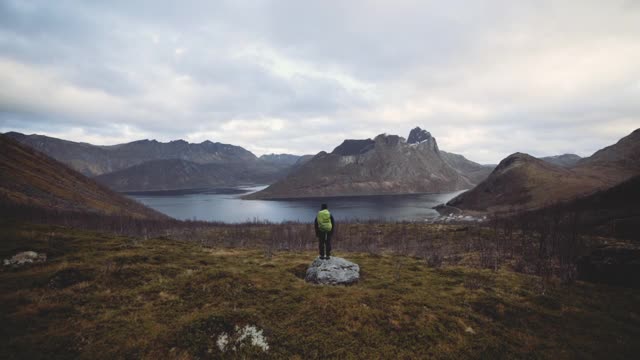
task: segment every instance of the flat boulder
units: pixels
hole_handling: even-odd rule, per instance
[[[328,260],[322,260],[318,256],[310,265],[306,272],[305,281],[316,284],[327,285],[348,285],[356,283],[360,277],[359,270],[359,265],[338,257],[332,257]]]

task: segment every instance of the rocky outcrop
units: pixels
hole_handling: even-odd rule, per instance
[[[4,259],[3,264],[5,266],[21,266],[27,264],[46,262],[47,258],[46,254],[42,253],[38,253],[33,251],[24,251],[26,252],[21,252],[8,259]]]
[[[407,140],[407,143],[411,144],[415,144],[419,143],[433,139],[432,135],[427,131],[420,128],[421,127],[417,127],[413,129],[412,129]]]
[[[338,257],[331,257],[330,259],[324,260],[317,258],[313,261],[307,270],[306,274],[305,281],[316,284],[327,285],[349,285],[358,282],[360,275],[359,273],[360,269],[358,265],[354,263]]]
[[[363,154],[373,149],[375,145],[375,141],[370,139],[363,140],[346,140],[332,151],[332,154],[343,156],[347,156],[358,155]]]

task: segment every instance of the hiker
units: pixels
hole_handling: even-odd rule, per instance
[[[315,231],[317,236],[319,240],[319,247],[320,259],[325,260],[329,260],[331,252],[331,239],[335,225],[335,222],[333,217],[330,213],[328,209],[327,204],[322,204],[321,209],[318,213],[315,220],[314,225]]]

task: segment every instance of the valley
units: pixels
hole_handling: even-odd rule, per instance
[[[640,1],[290,1],[68,1],[8,0],[0,5],[0,360],[71,359],[209,360],[214,359],[369,360],[373,359],[626,360],[640,357],[640,39]]]

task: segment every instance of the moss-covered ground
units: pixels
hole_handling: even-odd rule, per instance
[[[315,253],[278,251],[269,256],[261,249],[206,248],[192,243],[160,239],[133,239],[47,226],[2,223],[0,258],[6,258],[22,250],[44,251],[49,257],[47,263],[0,270],[0,359],[75,358],[98,359],[131,358],[282,358],[303,359],[326,358],[404,359],[423,358],[448,359],[480,358],[575,359],[630,359],[640,354],[640,291],[578,282],[571,285],[544,283],[539,278],[506,271],[494,271],[462,267],[429,268],[423,260],[406,257],[352,253],[335,253],[361,265],[362,281],[350,287],[326,287],[309,285],[302,278]],[[251,324],[262,330],[270,349],[266,352],[247,341],[222,354],[217,345],[220,335]]]

